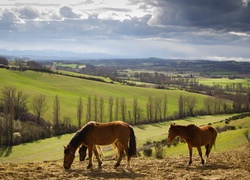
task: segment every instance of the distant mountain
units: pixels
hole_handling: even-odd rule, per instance
[[[34,50],[10,50],[0,49],[0,56],[13,57],[17,57],[28,58],[36,60],[73,60],[92,59],[107,59],[124,58],[120,56],[111,55],[109,54],[99,53],[79,53],[68,51],[64,51],[44,50],[40,50],[42,51]]]

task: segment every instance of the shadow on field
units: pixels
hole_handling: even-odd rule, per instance
[[[199,165],[197,166],[193,165],[189,166],[190,165],[180,166],[175,166],[176,168],[190,170],[214,170],[221,169],[226,170],[231,168],[230,166],[219,164],[207,164],[203,165]]]
[[[145,130],[145,126],[143,125],[136,125],[136,127],[138,127],[140,129]]]
[[[124,178],[135,179],[139,178],[140,179],[144,178],[146,176],[143,174],[137,173],[132,170],[130,170],[122,168],[118,168],[111,171],[110,170],[110,169],[99,168],[95,169],[93,168],[89,170],[85,169],[86,170],[66,170],[67,173],[73,174],[77,174],[88,177],[91,179],[93,178],[98,179],[119,179]]]
[[[6,146],[8,147],[1,147],[0,150],[0,157],[8,157],[12,152],[12,148],[14,147],[10,146]]]

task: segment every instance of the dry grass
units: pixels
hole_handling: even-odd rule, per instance
[[[125,166],[126,162],[124,158],[120,167],[116,169],[113,168],[114,160],[107,159],[103,163],[102,169],[97,168],[97,162],[95,161],[92,170],[86,170],[87,162],[81,162],[75,161],[70,170],[64,170],[62,166],[62,161],[32,162],[34,163],[0,163],[0,179],[145,179],[218,179],[250,179],[250,148],[245,146],[231,151],[221,153],[212,151],[210,161],[204,166],[200,165],[200,159],[196,153],[193,158],[194,162],[191,166],[187,166],[186,164],[188,160],[188,151],[187,155],[172,157],[168,157],[163,159],[143,158],[133,158],[131,164],[132,165],[131,169],[126,169]]]

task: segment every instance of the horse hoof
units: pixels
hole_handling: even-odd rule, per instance
[[[120,164],[116,164],[115,163],[114,168],[118,168],[116,167],[120,166]]]
[[[101,169],[102,167],[102,162],[98,164],[98,168]]]
[[[87,166],[87,169],[90,169],[92,166],[92,164],[91,164]]]

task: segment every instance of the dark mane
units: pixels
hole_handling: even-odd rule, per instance
[[[186,126],[189,128],[197,128],[199,127],[194,124],[190,124]]]
[[[88,132],[90,128],[93,123],[89,123],[87,124],[78,131],[76,133],[69,143],[69,145],[76,148],[80,146],[82,143],[83,137],[86,136],[86,135]]]

